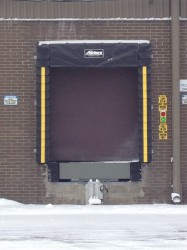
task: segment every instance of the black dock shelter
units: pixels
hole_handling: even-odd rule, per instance
[[[136,181],[141,179],[141,164],[150,162],[152,150],[151,133],[151,46],[149,41],[135,40],[107,40],[99,41],[91,40],[77,41],[42,41],[38,43],[37,50],[37,162],[43,164],[47,164],[51,173],[51,181],[99,179],[108,180],[132,180]]]

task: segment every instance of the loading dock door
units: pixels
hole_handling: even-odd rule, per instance
[[[38,163],[56,164],[73,161],[83,162],[116,161],[126,161],[130,162],[135,160],[141,163],[147,163],[151,161],[151,88],[150,84],[151,64],[151,47],[149,41],[126,41],[122,40],[118,41],[49,41],[39,42],[37,49],[37,159]]]
[[[57,161],[62,162],[67,161],[79,161],[83,162],[98,161],[131,161],[138,160],[138,83],[138,72],[136,67],[127,68],[52,68],[50,75],[50,79],[51,83],[50,88],[50,161]]]

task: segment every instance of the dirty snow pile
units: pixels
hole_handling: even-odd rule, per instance
[[[66,250],[117,250],[121,249],[126,250],[146,250],[163,249],[174,250],[178,249],[183,250],[187,250],[187,205],[168,205],[164,204],[160,205],[115,205],[111,206],[103,205],[89,205],[85,206],[73,205],[25,205],[17,202],[4,199],[0,199],[0,250]]]

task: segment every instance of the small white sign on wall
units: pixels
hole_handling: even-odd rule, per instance
[[[187,95],[182,95],[182,104],[187,104]]]
[[[4,96],[4,105],[13,105],[13,106],[18,104],[18,97],[16,96],[11,95],[7,96]]]
[[[181,80],[180,81],[180,92],[187,92],[187,79],[183,79]]]

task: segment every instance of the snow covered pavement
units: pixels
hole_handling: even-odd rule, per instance
[[[117,250],[121,249],[128,250],[155,250],[153,249],[183,250],[187,250],[187,205],[137,205],[115,206],[96,206],[54,205],[25,205],[12,201],[0,199],[0,250],[80,250],[111,250]]]

